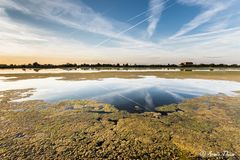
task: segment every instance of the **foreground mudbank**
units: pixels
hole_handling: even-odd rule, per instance
[[[132,159],[171,159],[206,158],[227,157],[231,159],[238,159],[240,154],[240,97],[228,97],[221,95],[210,97],[202,97],[186,101],[180,104],[161,107],[157,108],[158,112],[148,112],[140,114],[132,114],[123,111],[119,111],[112,106],[91,101],[66,101],[55,104],[49,104],[42,101],[9,102],[13,100],[31,95],[31,89],[22,90],[6,91],[0,92],[0,159],[45,159],[113,159],[119,158]]]

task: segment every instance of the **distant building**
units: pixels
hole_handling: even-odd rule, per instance
[[[192,62],[184,62],[180,63],[180,66],[193,66],[194,63]]]

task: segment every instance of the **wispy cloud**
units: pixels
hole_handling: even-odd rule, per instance
[[[17,23],[16,23],[9,18],[5,12],[5,10],[1,8],[0,9],[0,24],[1,28],[0,33],[0,42],[4,43],[9,42],[20,43],[29,42],[33,43],[35,42],[37,43],[49,41],[43,36],[44,34],[40,30],[34,29],[25,25]]]
[[[228,8],[230,5],[232,1],[228,1],[228,2],[220,0],[219,1],[215,0],[210,1],[202,0],[177,0],[181,3],[189,5],[201,5],[204,11],[201,13],[188,23],[183,26],[176,34],[169,38],[175,38],[181,36],[195,29],[201,25],[208,22],[210,20],[220,12]]]
[[[5,7],[9,7],[13,8],[18,9],[21,11],[40,18],[46,18],[64,25],[75,28],[101,34],[107,34],[111,31],[113,27],[111,23],[105,19],[99,14],[95,13],[92,9],[83,4],[79,5],[75,5],[69,1],[64,0],[54,1],[43,0],[37,1],[31,0],[27,0],[23,3],[20,1],[15,0],[15,3],[6,3]]]
[[[239,52],[240,46],[238,42],[240,35],[240,27],[236,27],[234,28],[222,29],[220,30],[196,34],[177,37],[174,39],[170,39],[166,40],[159,44],[159,45],[164,46],[166,50],[170,50],[180,57],[186,57],[186,59],[201,63],[202,62],[208,63],[212,63],[213,58],[207,58],[210,57],[220,57],[215,59],[214,58],[214,62],[219,63],[227,63],[231,62],[234,63],[238,63],[238,59],[234,59],[231,57],[237,57]]]
[[[128,28],[129,26],[128,24],[109,19],[96,12],[92,9],[80,1],[79,0],[80,5],[76,5],[73,1],[62,0],[56,1],[41,0],[37,1],[31,0],[25,0],[23,4],[22,1],[13,0],[12,3],[7,3],[9,2],[4,0],[4,3],[1,3],[1,6],[18,10],[26,14],[36,17],[49,20],[57,23],[61,25],[83,31],[101,35],[122,41],[128,41],[132,43],[141,43],[140,41],[130,36],[126,35],[118,35],[119,31],[123,28]]]
[[[12,0],[1,0],[0,4],[0,8],[9,8],[17,10],[20,10],[26,13],[27,12],[29,12],[24,8],[26,7],[22,7],[16,3]]]
[[[150,0],[149,5],[149,10],[150,10],[148,22],[148,27],[147,29],[148,37],[151,37],[154,33],[159,22],[162,12],[164,9],[165,1],[163,0]]]
[[[76,52],[78,51],[78,55],[84,55],[80,52],[87,54],[91,53],[90,47],[78,41],[75,41],[62,38],[52,33],[42,29],[33,27],[26,24],[16,22],[10,18],[4,8],[0,8],[0,27],[1,25],[0,34],[0,53],[1,57],[8,56],[18,56],[43,57],[47,57],[50,55],[54,56],[54,52],[56,57],[61,56],[68,54],[72,54],[73,57],[76,57]]]

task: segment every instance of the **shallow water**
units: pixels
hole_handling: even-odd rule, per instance
[[[85,68],[87,69],[81,68],[67,68],[63,69],[58,68],[54,69],[0,69],[0,75],[2,74],[6,74],[31,73],[87,73],[106,72],[115,72],[113,71],[120,72],[143,72],[160,71],[164,71],[168,72],[173,71],[207,71],[205,72],[213,71],[208,68],[202,68],[198,69],[198,68],[189,69],[171,68],[140,68],[142,69],[136,68],[118,68],[120,69],[110,68],[106,69],[102,68]],[[215,68],[214,71],[240,71],[240,69],[238,68]]]
[[[234,91],[240,90],[240,83],[231,81],[210,80],[190,79],[169,79],[153,77],[141,77],[143,78],[133,79],[109,78],[97,80],[90,80],[72,81],[60,80],[56,78],[32,79],[15,81],[4,81],[4,78],[0,78],[0,90],[19,89],[32,88],[36,88],[36,92],[31,96],[21,100],[32,100],[41,99],[50,102],[56,102],[61,100],[74,99],[87,99],[100,101],[111,104],[122,110],[126,110],[130,112],[143,111],[154,111],[154,108],[160,106],[174,103],[178,103],[186,99],[193,98],[205,95],[215,95],[221,93],[231,96],[235,95]]]

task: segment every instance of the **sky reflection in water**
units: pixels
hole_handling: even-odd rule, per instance
[[[49,102],[54,102],[69,99],[88,99],[102,101],[113,105],[120,109],[132,112],[136,111],[136,108],[145,111],[154,111],[154,108],[158,106],[181,102],[185,99],[192,98],[204,95],[214,95],[219,93],[223,93],[229,95],[235,95],[234,91],[240,90],[240,84],[239,82],[192,79],[168,79],[152,77],[145,77],[138,79],[131,79],[109,78],[98,80],[91,80],[71,81],[59,80],[55,78],[35,79],[23,80],[7,82],[0,79],[0,90],[2,90],[32,88],[36,88],[36,92],[30,97],[23,100],[42,99]]]

